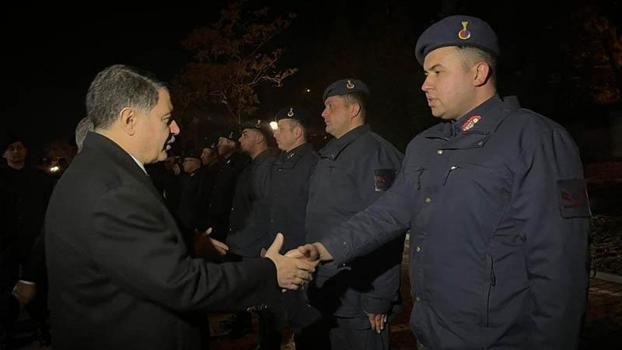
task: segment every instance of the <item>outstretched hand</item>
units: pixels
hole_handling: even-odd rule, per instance
[[[224,243],[220,241],[214,239],[208,236],[214,231],[211,227],[204,232],[200,232],[197,230],[195,230],[195,250],[194,252],[196,257],[202,257],[210,259],[214,259],[226,255],[229,249],[229,247]]]

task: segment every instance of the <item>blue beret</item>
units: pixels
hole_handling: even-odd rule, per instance
[[[419,63],[423,65],[425,56],[430,52],[438,48],[450,46],[471,47],[479,48],[496,56],[499,54],[499,49],[497,37],[494,31],[487,23],[480,19],[475,17],[460,15],[446,17],[432,25],[423,32],[416,43],[416,57]]]
[[[360,93],[364,95],[369,95],[369,90],[366,84],[360,80],[356,79],[341,79],[333,83],[326,88],[323,95],[323,100],[325,100],[329,97],[339,95],[344,95],[356,93]]]
[[[242,123],[241,128],[242,130],[247,129],[254,129],[262,133],[266,139],[269,144],[273,138],[273,132],[271,127],[269,123],[264,121],[260,119],[252,119]]]
[[[216,133],[216,142],[218,142],[218,138],[222,137],[233,141],[238,142],[240,135],[239,131],[232,129],[226,129],[224,130],[219,131],[221,132]]]
[[[277,112],[276,117],[277,122],[282,119],[293,119],[297,121],[302,125],[306,127],[308,125],[310,118],[309,112],[303,109],[295,107],[284,107]]]

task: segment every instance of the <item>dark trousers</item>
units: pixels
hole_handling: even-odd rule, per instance
[[[386,324],[384,330],[380,333],[371,330],[371,327],[367,318],[343,318],[332,316],[326,316],[312,325],[303,329],[295,335],[296,349],[299,350],[323,349],[334,350],[347,350],[351,349],[370,350],[386,350],[390,349],[389,338],[389,324]]]

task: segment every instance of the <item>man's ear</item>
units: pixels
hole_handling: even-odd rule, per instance
[[[294,131],[294,135],[297,139],[298,138],[302,137],[303,133],[303,131],[302,127],[298,126],[295,126],[293,130]]]
[[[130,107],[126,107],[121,110],[119,119],[122,130],[128,135],[133,136],[136,131],[137,118],[136,111]]]
[[[478,86],[478,87],[486,84],[489,79],[491,75],[491,71],[490,67],[487,63],[482,61],[475,64],[474,68],[473,66],[474,72],[474,77],[473,82],[474,86]]]
[[[355,102],[354,102],[350,104],[351,111],[351,115],[352,119],[359,116],[361,111],[361,107],[359,103]]]

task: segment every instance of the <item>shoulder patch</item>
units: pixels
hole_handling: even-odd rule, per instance
[[[375,192],[379,192],[388,190],[391,186],[395,178],[396,173],[396,169],[374,169],[374,178]]]
[[[558,180],[557,182],[559,195],[560,215],[565,218],[582,217],[590,217],[591,215],[589,201],[586,189],[586,185],[584,179],[569,179],[565,180]]]

